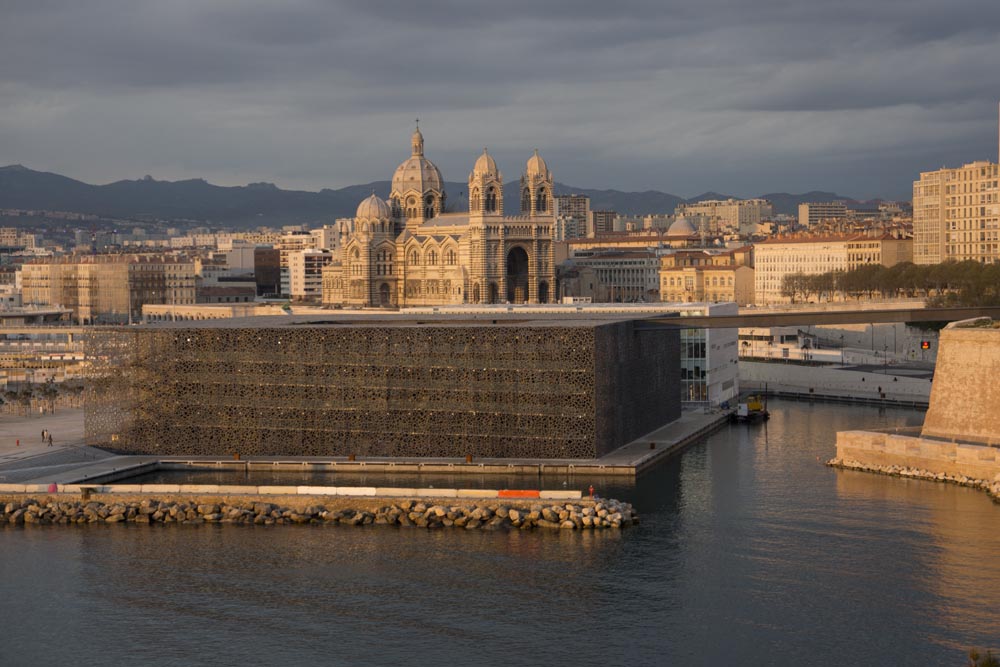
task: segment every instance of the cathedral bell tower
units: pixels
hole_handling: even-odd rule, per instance
[[[471,215],[503,215],[503,181],[494,159],[484,147],[483,153],[477,160],[469,177],[468,185],[469,189],[469,210]]]
[[[554,209],[553,194],[553,177],[546,164],[539,154],[536,148],[534,154],[527,162],[525,171],[521,179],[521,214],[533,217],[551,214]]]

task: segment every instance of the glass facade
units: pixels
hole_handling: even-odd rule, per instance
[[[686,402],[705,402],[709,400],[707,379],[708,375],[708,361],[706,347],[706,329],[685,329],[680,331],[681,359],[681,401]]]

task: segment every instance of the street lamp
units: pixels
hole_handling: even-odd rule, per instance
[[[844,334],[840,334],[841,350],[841,355],[842,359],[841,362],[842,366],[845,365],[845,359],[844,338]]]

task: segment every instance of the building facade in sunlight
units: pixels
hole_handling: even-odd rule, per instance
[[[323,270],[322,299],[325,305],[357,307],[392,307],[481,303],[547,303],[556,295],[552,240],[554,225],[553,176],[537,150],[528,160],[520,182],[520,212],[516,215],[504,215],[504,181],[493,157],[484,149],[468,178],[469,211],[449,211],[442,173],[424,154],[424,137],[417,127],[411,138],[411,156],[398,166],[387,201],[374,194],[359,204],[355,217],[340,221],[337,257]]]

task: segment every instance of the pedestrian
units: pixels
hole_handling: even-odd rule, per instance
[[[48,437],[48,446],[51,447],[53,446],[53,439],[51,433],[49,433],[47,437]]]
[[[47,430],[45,429],[43,429],[41,433],[41,436],[43,443],[46,441],[47,434]]]

